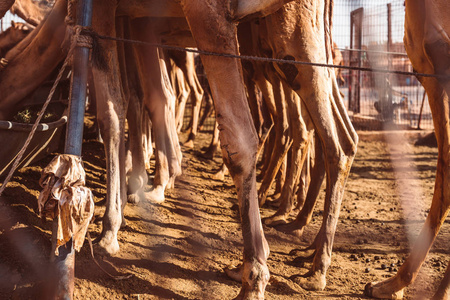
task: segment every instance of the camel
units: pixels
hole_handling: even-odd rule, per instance
[[[324,159],[324,165],[316,164],[317,179],[311,174],[312,181],[311,185],[319,188],[326,170],[327,178],[327,187],[323,222],[320,230],[311,248],[314,249],[312,269],[303,278],[299,278],[299,282],[305,289],[320,290],[326,286],[326,272],[331,260],[331,250],[345,182],[356,151],[358,137],[349,120],[338,89],[334,71],[307,66],[295,66],[286,65],[274,65],[283,81],[299,95],[311,119],[321,147]],[[265,18],[267,23],[267,40],[275,57],[301,61],[332,63],[330,29],[330,2],[304,1],[298,1],[287,4],[281,9]],[[316,187],[308,190],[307,202],[298,217],[302,220],[311,213],[316,197]],[[297,230],[301,230],[305,224],[297,222]],[[310,20],[324,20],[316,24]]]
[[[434,126],[438,147],[438,158],[434,193],[431,206],[424,225],[408,257],[395,276],[381,282],[368,283],[365,288],[365,295],[377,298],[402,299],[405,288],[414,281],[428,253],[439,230],[450,210],[450,188],[449,149],[450,145],[449,138],[450,131],[449,122],[449,108],[448,104],[450,92],[450,58],[448,54],[450,43],[450,19],[448,15],[450,8],[450,2],[443,0],[428,0],[424,1],[409,0],[405,2],[405,31],[404,42],[406,50],[414,69],[421,73],[447,76],[443,78],[417,76],[427,93],[433,118]],[[432,299],[449,299],[450,268],[448,267],[440,284]]]
[[[240,61],[234,58],[201,55],[210,84],[215,106],[223,158],[234,181],[237,191],[244,242],[243,262],[238,274],[242,279],[242,287],[237,299],[264,299],[264,291],[270,276],[266,261],[269,254],[269,248],[263,232],[259,212],[256,185],[256,156],[258,141],[247,100]],[[327,176],[327,192],[323,223],[316,240],[315,253],[312,269],[300,282],[305,288],[320,290],[326,286],[326,272],[331,260],[331,250],[345,184],[356,150],[357,136],[348,118],[341,99],[331,87],[330,82],[335,83],[335,76],[332,70],[310,66],[274,65],[284,82],[300,96],[310,116],[322,145]],[[100,35],[116,36],[115,18],[122,16],[133,18],[149,16],[180,18],[186,19],[198,49],[228,54],[239,54],[236,34],[236,22],[247,18],[270,15],[282,7],[287,1],[278,0],[250,1],[240,0],[230,7],[228,1],[216,1],[212,3],[197,0],[165,1],[148,0],[120,2],[116,5],[108,1],[94,1],[92,29]],[[124,154],[123,133],[126,107],[119,69],[119,57],[116,42],[101,40],[101,46],[106,68],[95,65],[93,69],[98,106],[102,108],[99,118],[106,151],[108,176],[107,206],[103,222],[103,229],[98,248],[111,255],[118,251],[117,232],[122,222],[123,206],[126,198],[125,183],[125,164],[118,159]],[[292,24],[309,28],[310,32],[299,46],[297,33],[288,36],[278,33],[279,25],[291,23],[286,12],[299,2],[288,4],[269,21],[268,36],[274,57],[317,62],[331,62],[330,21],[332,3],[327,1],[301,1],[308,9],[301,10],[306,24],[296,23]],[[1,100],[1,114],[12,112],[9,106],[20,93],[14,89],[12,68],[17,72],[18,62],[26,59],[25,54],[35,57],[41,41],[34,39],[25,50],[10,60],[10,64],[0,75],[0,87],[10,87],[6,102]],[[63,24],[62,20],[57,18],[65,15],[65,1],[59,0],[37,36],[50,28],[48,20],[53,19],[58,24]],[[149,74],[150,69],[162,70],[154,53],[138,63],[139,73]],[[160,98],[165,92],[166,76],[157,81],[148,80],[143,88],[156,85]],[[41,55],[48,56],[52,51],[51,44],[61,45],[60,30],[64,31],[64,26],[53,26],[58,42],[51,42]],[[29,74],[43,66],[36,63],[26,64]],[[171,118],[163,112],[156,115],[161,118]],[[146,38],[155,38],[150,30]],[[145,24],[149,31],[152,24]]]

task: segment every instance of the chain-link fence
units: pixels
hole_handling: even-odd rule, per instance
[[[335,4],[333,24],[333,37],[338,49],[341,51],[345,65],[350,66],[412,72],[412,67],[403,45],[404,23],[404,0],[389,1],[385,0],[335,0]],[[414,76],[399,75],[353,70],[343,70],[340,85],[341,90],[345,97],[345,102],[356,127],[362,129],[382,129],[392,125],[396,128],[432,128],[431,112],[423,88]]]

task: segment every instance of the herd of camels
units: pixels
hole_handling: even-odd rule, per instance
[[[323,290],[326,286],[326,274],[331,262],[332,247],[345,186],[357,149],[358,137],[347,114],[333,69],[299,64],[283,64],[245,61],[225,56],[202,55],[201,60],[207,75],[216,113],[217,128],[224,162],[236,186],[244,244],[243,261],[237,268],[225,270],[230,277],[243,283],[237,299],[264,299],[264,293],[270,274],[266,261],[269,255],[269,246],[264,235],[259,208],[265,201],[269,188],[276,177],[281,175],[280,206],[275,215],[263,221],[270,225],[282,224],[299,236],[310,220],[322,182],[326,177],[326,194],[322,225],[309,249],[314,249],[312,268],[297,282],[307,290]],[[163,52],[149,45],[131,45],[103,39],[97,41],[97,63],[92,64],[92,88],[97,107],[97,118],[106,153],[107,171],[107,202],[101,237],[96,247],[97,251],[113,255],[120,250],[117,237],[123,218],[123,209],[126,203],[147,200],[164,202],[164,190],[172,186],[181,169],[182,154],[177,135],[176,96],[172,84],[178,83],[179,94],[189,85],[198,100],[204,92],[186,66],[191,58],[177,64],[177,55],[162,60]],[[333,0],[116,0],[95,0],[93,4],[92,30],[96,35],[131,39],[145,42],[197,48],[203,51],[235,55],[241,54],[323,64],[333,64],[331,31]],[[415,71],[438,76],[418,76],[419,80],[426,90],[431,108],[438,147],[438,157],[434,195],[427,219],[408,257],[395,276],[386,280],[366,285],[365,294],[373,298],[401,299],[405,287],[413,282],[450,209],[450,76],[450,2],[446,0],[405,0],[405,29],[404,44]],[[12,7],[36,28],[18,39],[19,43],[0,53],[0,119],[8,119],[20,106],[21,101],[49,75],[65,57],[71,30],[66,24],[69,4],[74,4],[75,0],[57,0],[49,13],[31,8],[30,0],[0,0],[0,17]],[[146,162],[152,151],[148,131],[153,131],[157,170],[152,190],[144,191],[147,184]],[[450,273],[449,267],[433,299],[449,299]],[[267,157],[261,189],[256,188],[256,163],[260,154]],[[296,204],[299,211],[296,220],[288,224],[286,217]],[[264,103],[258,102],[254,94],[255,85],[262,92]],[[125,122],[129,128],[129,143],[125,143]],[[264,114],[269,115],[273,123],[268,126]],[[264,144],[272,150],[261,153]],[[190,144],[197,133],[193,129]],[[142,113],[148,114],[146,124]],[[198,118],[192,121],[197,127]]]

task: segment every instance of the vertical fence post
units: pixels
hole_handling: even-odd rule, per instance
[[[392,57],[390,53],[390,52],[392,48],[392,37],[391,14],[391,3],[387,3],[387,43],[386,48],[387,54],[388,70],[392,70]],[[388,79],[388,83],[386,86],[387,91],[388,95],[386,106],[388,107],[392,107],[393,103],[393,96],[392,89],[395,84],[393,81],[392,75],[388,73],[387,77]],[[393,119],[393,110],[390,109],[386,112],[388,113],[387,118],[388,121]],[[396,81],[396,77],[394,80]]]
[[[66,134],[65,153],[74,155],[81,156],[83,128],[85,107],[89,52],[90,49],[86,47],[78,47],[74,50],[73,65],[73,76],[71,98],[70,96],[69,114]],[[55,294],[55,299],[72,299],[74,288],[74,270],[75,256],[72,239],[67,244],[59,248],[59,255],[54,255],[54,248],[52,252],[56,275],[57,284]],[[92,0],[79,0],[77,8],[77,17],[76,24],[82,26],[90,26],[92,17]],[[56,244],[57,224],[57,220],[55,220],[53,225],[52,242]]]
[[[361,71],[357,70],[351,70],[349,78],[349,109],[355,113],[361,113],[360,109],[361,85]],[[355,49],[362,50],[362,24],[364,11],[363,6],[357,9],[352,11],[350,16],[351,20],[351,33],[350,48]],[[355,52],[350,50],[350,66],[355,66],[360,68],[362,65],[362,51]]]

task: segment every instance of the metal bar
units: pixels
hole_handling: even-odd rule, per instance
[[[70,99],[68,123],[66,134],[65,153],[81,156],[84,116],[85,111],[86,91],[89,53],[90,49],[86,47],[79,47],[74,50],[73,65],[73,73],[72,90]],[[57,283],[55,298],[67,300],[73,299],[74,283],[74,271],[75,255],[72,241],[69,241],[65,246],[60,248],[58,257],[53,253],[54,264]],[[92,13],[92,0],[79,0],[77,8],[77,17],[76,24],[84,27],[91,25]],[[55,243],[57,231],[54,226],[52,234],[52,239]],[[58,221],[54,220],[54,225]]]
[[[381,51],[365,49],[365,50],[358,49],[344,48],[335,48],[341,51],[346,51],[359,52],[363,52],[381,54],[392,55],[399,56],[403,56],[407,57],[409,56],[405,53],[397,52],[393,52]]]
[[[389,53],[392,48],[392,25],[391,18],[392,20],[391,11],[391,3],[388,3],[387,6],[387,53],[388,51]],[[390,75],[392,74],[388,74],[387,79],[388,77],[388,83],[389,83],[386,88],[388,88],[387,93],[388,93],[387,104],[388,107],[392,107],[393,99],[392,89],[391,87],[395,84],[392,82],[393,76]],[[391,56],[387,56],[388,64],[388,70],[392,70],[392,58]],[[393,116],[393,110],[388,110],[388,117],[387,115],[388,120],[392,120]],[[396,82],[396,78],[394,78],[395,80]]]
[[[86,47],[77,47],[74,52],[74,63],[73,72],[72,91],[70,104],[67,130],[66,135],[65,154],[81,155],[82,145],[83,126],[84,120],[86,93],[86,87],[88,72],[88,67],[87,67],[90,49]],[[77,24],[83,26],[91,26],[92,10],[92,0],[84,0],[79,3],[77,10]]]

